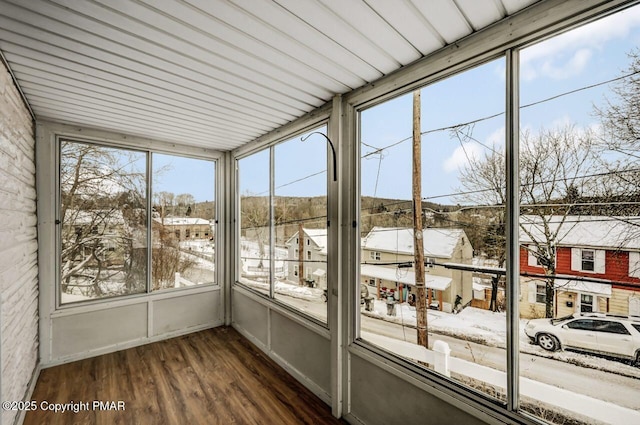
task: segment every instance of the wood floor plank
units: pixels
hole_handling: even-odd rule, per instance
[[[328,406],[231,327],[220,327],[164,341],[46,369],[41,372],[32,398],[41,406],[42,402],[66,404],[73,402],[89,403],[89,408],[74,412],[55,412],[38,409],[27,413],[24,424],[79,424],[96,425],[127,424],[248,424],[309,425],[342,424],[346,422],[332,417]],[[104,402],[125,401],[125,410],[94,410],[93,400]]]

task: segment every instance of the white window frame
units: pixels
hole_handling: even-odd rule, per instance
[[[630,251],[628,255],[629,255],[629,265],[628,276],[640,278],[640,252],[634,251]]]
[[[381,258],[381,253],[377,251],[370,251],[370,259],[372,260],[379,261]]]

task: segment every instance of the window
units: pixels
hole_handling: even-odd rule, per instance
[[[536,284],[536,303],[545,304],[546,302],[546,285],[544,284]]]
[[[582,250],[581,252],[582,270],[585,271],[594,271],[595,269],[595,252],[592,250]]]
[[[161,174],[175,185],[189,181],[189,188],[195,186],[188,180],[184,180],[185,170],[172,171],[170,164],[175,157],[158,154],[68,140],[61,140],[59,155],[59,192],[61,225],[58,229],[60,242],[59,257],[59,283],[58,290],[61,304],[149,292],[153,290],[188,285],[189,273],[203,267],[194,265],[194,261],[178,247],[179,231],[163,220],[172,210],[169,193],[164,191]],[[197,160],[207,164],[210,172],[208,202],[214,199],[213,183],[215,162],[182,158],[191,168]],[[211,254],[209,275],[199,274],[197,283],[213,283],[213,254]],[[147,189],[150,185],[154,188],[152,210],[148,209]],[[191,203],[193,209],[201,208],[203,199],[194,199]],[[147,161],[150,156],[155,166],[147,173]],[[176,273],[182,273],[182,285],[176,285]],[[150,233],[152,240],[151,250],[146,241]],[[150,257],[151,270],[147,269]]]
[[[630,193],[637,193],[638,183],[626,183],[640,148],[631,129],[623,124],[635,106],[630,100],[640,86],[630,78],[640,65],[635,38],[640,36],[640,25],[627,20],[638,15],[640,7],[634,7],[524,48],[520,52],[520,137],[519,144],[520,242],[548,248],[537,264],[549,285],[554,288],[553,296],[533,306],[520,303],[521,319],[562,317],[574,313],[594,313],[605,306],[598,304],[608,299],[607,307],[612,314],[627,315],[627,307],[624,301],[628,296],[623,289],[603,283],[602,279],[618,280],[607,275],[609,265],[618,276],[621,261],[609,253],[627,245],[633,251],[638,243],[626,244],[638,217],[624,203],[631,202]],[[520,398],[522,409],[553,423],[580,420],[581,409],[565,411],[566,419],[550,418],[549,413],[561,410],[564,406],[553,402],[537,403],[522,387],[532,381],[550,383],[543,376],[534,376],[520,367]],[[607,332],[610,320],[582,319],[568,323],[567,328]],[[614,405],[625,405],[620,399],[611,399],[606,392],[591,393],[576,387],[570,394],[608,401]],[[595,50],[591,41],[604,35],[609,25],[629,31],[623,36],[605,37]],[[620,365],[615,360],[603,359],[598,366],[605,365],[604,380],[615,380],[615,371]],[[589,344],[589,350],[606,351],[606,342],[584,339],[580,343]],[[569,367],[559,358],[552,367],[560,373]],[[531,352],[521,339],[521,360]],[[600,387],[600,378],[593,378],[587,387]],[[589,361],[581,354],[576,354],[576,362]],[[629,391],[628,384],[622,384],[616,391]],[[580,277],[571,281],[566,275]],[[623,204],[614,206],[618,198]],[[586,60],[577,65],[580,57]]]
[[[571,329],[579,330],[592,331],[594,330],[594,321],[590,319],[580,319],[582,320],[577,320],[567,323],[567,327]]]
[[[153,170],[152,179],[153,197],[153,208],[156,213],[153,217],[153,225],[158,229],[152,233],[152,290],[189,287],[215,283],[215,240],[200,237],[203,226],[215,226],[216,215],[214,206],[215,186],[215,165],[214,161],[163,154],[154,154],[152,158]],[[185,240],[180,241],[180,228],[174,231],[177,239],[171,237],[171,231],[178,226],[190,226],[184,230]]]
[[[594,297],[591,295],[584,294],[580,294],[580,311],[583,312],[593,312],[594,310]]]
[[[238,159],[238,177],[240,188],[240,211],[241,261],[238,282],[248,287],[289,306],[319,321],[326,322],[327,305],[321,298],[327,286],[327,251],[328,247],[327,210],[327,143],[325,138],[314,132],[326,133],[326,126],[289,138],[270,147]],[[311,248],[300,251],[300,241],[310,248],[313,239],[316,252],[313,262]],[[260,272],[248,272],[247,264],[262,265]],[[298,295],[304,291],[305,300]],[[301,160],[313,157],[313,161]]]
[[[618,334],[625,335],[629,335],[630,333],[623,324],[619,322],[612,321],[594,320],[594,330],[598,332]]]
[[[503,116],[505,95],[504,82],[504,59],[497,59],[418,89],[421,127],[421,191],[423,218],[422,242],[424,249],[422,280],[426,287],[421,295],[416,286],[418,272],[415,267],[412,180],[412,132],[414,93],[405,94],[360,111],[360,243],[360,281],[379,286],[382,290],[369,292],[373,299],[369,308],[376,312],[376,318],[367,313],[367,303],[359,304],[361,338],[420,365],[429,364],[427,368],[438,373],[443,373],[435,364],[420,357],[407,344],[427,345],[429,352],[440,339],[436,333],[449,332],[438,318],[452,316],[472,302],[474,279],[472,272],[463,269],[474,264],[497,268],[505,250],[503,186],[505,178]],[[462,374],[455,376],[459,383],[477,388],[486,384],[480,379]],[[496,332],[504,332],[507,319],[500,315],[494,323]],[[469,328],[456,330],[461,340],[474,338]],[[469,360],[465,350],[452,350],[451,355],[458,360]],[[424,318],[427,322],[428,334],[419,333],[415,325]],[[433,266],[437,257],[438,262],[456,264],[456,269]],[[485,255],[484,263],[474,263],[474,250]],[[496,362],[506,368],[506,355],[498,352]],[[389,331],[380,330],[380,320],[393,324]],[[504,391],[494,391],[490,397],[504,399]],[[494,117],[466,124],[497,113]],[[486,190],[484,184],[491,184],[492,190]]]

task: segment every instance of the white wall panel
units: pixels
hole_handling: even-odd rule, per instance
[[[322,336],[276,312],[271,311],[271,351],[313,383],[321,388],[326,394],[330,394],[330,382],[331,364],[330,341]]]
[[[132,305],[57,317],[52,319],[52,356],[55,361],[69,356],[78,357],[86,357],[92,352],[146,338],[148,326],[147,321],[147,303],[141,303]]]
[[[395,375],[357,356],[351,356],[351,414],[368,425],[407,424],[419,423],[426,425],[453,424],[477,425],[486,423],[466,412],[426,392]]]
[[[263,349],[268,346],[268,337],[269,329],[268,316],[269,312],[267,307],[255,301],[248,296],[239,291],[234,289],[232,293],[232,321],[233,325],[238,326],[243,333],[247,333],[261,344]]]
[[[177,296],[152,302],[152,321],[153,336],[165,334],[176,331],[182,331],[193,327],[212,326],[222,323],[223,310],[221,302],[221,290],[214,291],[196,294]]]

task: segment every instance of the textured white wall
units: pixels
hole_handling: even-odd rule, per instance
[[[23,400],[38,361],[38,278],[36,214],[35,165],[35,150],[34,127],[32,119],[19,94],[4,64],[0,62],[0,312],[0,357],[1,361],[0,400]],[[6,425],[13,424],[18,411],[3,411],[0,423]]]

